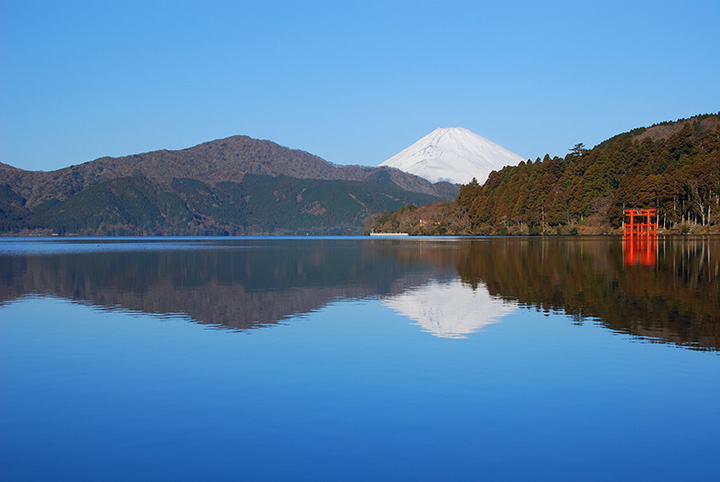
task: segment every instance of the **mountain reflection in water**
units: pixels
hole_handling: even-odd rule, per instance
[[[463,337],[515,310],[514,306],[567,313],[579,324],[589,319],[615,331],[687,347],[715,349],[720,347],[719,239],[657,239],[654,265],[627,263],[621,238],[511,238],[386,240],[382,239],[298,239],[276,238],[250,239],[214,238],[178,241],[46,240],[0,240],[0,304],[30,294],[52,295],[113,309],[117,308],[160,314],[186,314],[195,322],[242,330],[274,324],[294,315],[314,311],[335,300],[379,297],[389,306],[438,336]]]
[[[449,282],[443,283],[433,280],[420,288],[411,288],[401,294],[383,298],[383,302],[392,309],[414,321],[426,331],[442,338],[467,338],[467,335],[481,330],[484,326],[501,321],[502,317],[515,311],[516,304],[491,296],[484,285],[472,288],[455,279]]]
[[[234,329],[247,329],[276,323],[296,314],[314,311],[337,299],[361,299],[371,296],[400,293],[411,287],[421,285],[431,276],[452,277],[456,273],[451,252],[436,243],[428,243],[421,246],[379,241],[368,244],[358,240],[265,238],[267,239],[199,241],[195,244],[164,243],[136,241],[134,249],[126,243],[100,241],[100,249],[86,241],[86,249],[78,249],[71,240],[67,246],[49,241],[44,249],[26,250],[20,255],[2,257],[0,303],[31,293],[52,295],[113,309],[118,308],[156,314],[187,314],[196,322]]]

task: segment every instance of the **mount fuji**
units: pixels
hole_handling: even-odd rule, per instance
[[[432,182],[446,181],[457,184],[468,184],[474,176],[480,184],[484,183],[491,171],[499,170],[508,165],[515,165],[526,159],[464,128],[438,128],[409,147],[379,165],[389,166],[424,178]]]

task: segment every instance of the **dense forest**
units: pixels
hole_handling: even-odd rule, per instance
[[[143,176],[119,178],[96,184],[61,202],[57,199],[46,201],[31,211],[26,208],[21,197],[12,191],[0,185],[0,233],[111,236],[144,235],[239,235],[286,234],[341,235],[362,233],[362,220],[371,213],[398,208],[407,203],[427,204],[437,201],[439,197],[403,190],[395,185],[366,181],[325,180],[246,174],[241,182],[220,182],[213,186],[194,179],[174,179],[167,190]]]
[[[473,234],[478,235],[505,234],[603,234],[620,232],[624,216],[623,208],[657,207],[659,232],[672,233],[701,233],[718,232],[717,218],[720,213],[720,114],[710,114],[634,130],[611,138],[592,149],[586,149],[583,144],[576,144],[564,158],[546,156],[533,162],[529,160],[492,173],[483,185],[473,182],[462,186],[455,203],[442,203],[417,209],[410,205],[396,212],[376,215],[367,221],[367,230],[378,232],[407,232],[411,234]]]

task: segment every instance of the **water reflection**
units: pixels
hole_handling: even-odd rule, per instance
[[[657,258],[651,269],[633,263],[625,264],[622,240],[617,238],[604,238],[573,240],[555,238],[537,239],[519,239],[495,240],[469,250],[468,260],[457,267],[463,281],[473,286],[485,282],[491,294],[518,301],[523,305],[545,311],[560,311],[572,316],[578,324],[588,320],[598,321],[610,329],[649,340],[675,343],[692,348],[720,349],[720,240],[713,238],[684,239],[662,238],[657,240]]]
[[[451,251],[436,243],[405,245],[395,242],[378,241],[369,244],[351,240],[321,240],[258,239],[235,241],[201,240],[191,244],[192,249],[181,249],[176,241],[168,243],[169,249],[156,242],[138,242],[135,250],[125,242],[81,241],[81,249],[73,242],[40,243],[36,246],[12,248],[20,255],[8,254],[8,249],[0,250],[0,303],[29,294],[48,294],[110,308],[120,308],[158,314],[185,313],[197,322],[237,329],[247,329],[276,323],[296,314],[314,311],[336,299],[358,298],[399,293],[424,283],[430,276],[451,277],[455,273]]]
[[[612,330],[648,339],[697,348],[720,348],[719,239],[658,239],[652,247],[629,247],[619,238],[572,239],[554,238],[492,238],[452,240],[283,239],[273,238],[237,240],[185,240],[180,242],[120,243],[113,247],[113,241],[34,241],[0,241],[0,304],[29,294],[47,294],[114,309],[118,308],[161,314],[182,313],[201,323],[241,330],[276,323],[296,314],[312,312],[337,299],[380,297],[386,304],[436,336],[463,337],[499,320],[518,305],[533,309],[564,312],[579,322],[599,322]],[[650,251],[655,257],[652,263],[646,263]]]
[[[627,236],[623,238],[625,266],[632,266],[637,265],[644,266],[655,266],[656,262],[657,242],[656,236]]]
[[[444,283],[434,280],[421,287],[411,288],[400,294],[383,298],[383,303],[399,313],[414,321],[425,331],[442,338],[464,338],[488,325],[499,322],[505,316],[515,311],[517,305],[510,301],[505,301],[498,297],[491,296],[486,287],[482,284],[473,288],[463,284],[459,279]]]

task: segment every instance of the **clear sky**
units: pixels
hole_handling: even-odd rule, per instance
[[[120,156],[160,149],[179,149],[240,133],[310,152],[338,164],[377,165],[438,127],[465,127],[527,158],[566,154],[576,142],[593,146],[618,133],[659,122],[720,111],[720,0],[650,1],[369,1],[152,1],[0,1],[0,162],[31,170],[51,170],[106,156]]]

